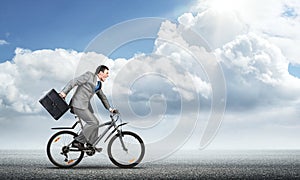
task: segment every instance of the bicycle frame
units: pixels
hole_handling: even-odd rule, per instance
[[[107,137],[104,141],[105,142],[117,131],[118,134],[120,134],[120,139],[122,146],[124,150],[127,150],[121,137],[122,137],[122,130],[121,130],[118,128],[124,125],[129,124],[127,123],[122,123],[118,125],[115,123],[120,119],[120,115],[118,114],[112,114],[110,115],[111,121],[109,121],[99,125],[98,128],[105,127],[103,126],[108,126],[98,137],[93,145],[95,147],[107,133],[111,128],[115,128],[114,129]],[[78,119],[74,124],[72,127],[60,127],[50,128],[53,130],[70,129],[75,129],[75,128],[79,123],[81,127],[81,131],[83,129],[83,125],[82,121],[79,117],[75,116],[76,120],[78,117]],[[116,119],[115,117],[116,115]]]

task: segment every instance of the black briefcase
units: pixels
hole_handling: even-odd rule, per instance
[[[66,103],[64,99],[60,97],[58,93],[53,89],[51,89],[43,98],[39,100],[39,101],[44,108],[48,111],[55,120],[57,120],[69,109],[69,105]]]

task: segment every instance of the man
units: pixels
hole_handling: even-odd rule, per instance
[[[84,143],[87,143],[88,146],[92,146],[95,142],[98,136],[98,130],[99,122],[94,113],[90,101],[94,94],[96,94],[102,102],[106,109],[113,113],[118,111],[111,107],[105,95],[101,89],[102,82],[104,82],[109,75],[109,68],[103,65],[97,67],[95,74],[89,71],[74,79],[69,82],[63,89],[60,93],[60,96],[64,99],[69,92],[77,85],[77,89],[72,98],[70,102],[70,106],[72,111],[81,119],[86,122],[85,126],[84,126],[82,131],[75,139],[72,143],[72,146],[80,149],[84,149]]]

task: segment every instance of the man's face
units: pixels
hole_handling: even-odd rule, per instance
[[[109,70],[105,69],[104,72],[100,71],[98,75],[99,78],[103,83],[109,75]]]

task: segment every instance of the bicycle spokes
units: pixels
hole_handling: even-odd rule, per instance
[[[48,142],[47,147],[47,154],[51,162],[57,166],[62,167],[70,167],[74,166],[80,162],[83,157],[84,153],[84,152],[70,147],[71,143],[77,135],[76,133],[69,131],[62,131],[53,135]]]

